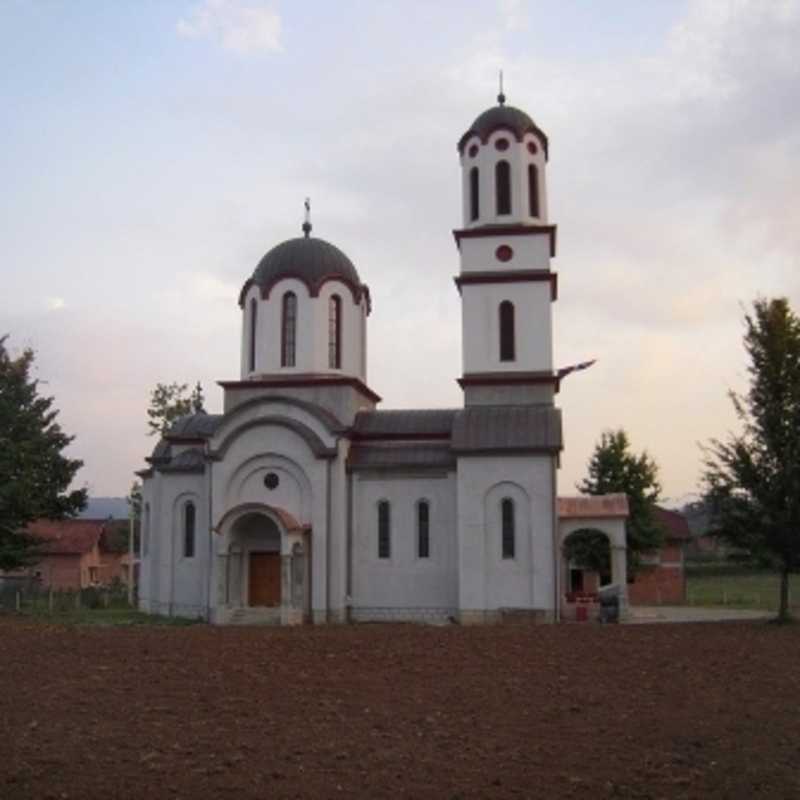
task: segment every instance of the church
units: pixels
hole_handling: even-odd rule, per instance
[[[480,114],[457,141],[462,187],[462,226],[453,232],[459,263],[455,284],[462,303],[462,408],[385,411],[367,379],[367,327],[373,309],[367,284],[347,254],[313,234],[308,215],[299,235],[268,250],[240,290],[241,340],[239,380],[223,380],[223,414],[198,413],[179,419],[157,445],[141,475],[143,507],[139,606],[150,613],[204,618],[215,624],[288,624],[375,621],[490,623],[510,618],[557,621],[565,608],[570,567],[560,552],[566,535],[587,528],[604,531],[610,542],[613,581],[625,592],[625,496],[558,498],[557,473],[563,445],[562,416],[555,402],[565,372],[554,367],[552,308],[558,297],[558,279],[550,264],[556,253],[556,226],[549,221],[547,195],[548,138],[526,112],[508,105],[501,91],[497,104]]]

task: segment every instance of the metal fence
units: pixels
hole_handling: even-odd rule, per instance
[[[59,590],[42,586],[37,580],[28,578],[5,578],[0,581],[0,611],[55,615],[71,613],[84,610],[107,609],[127,609],[131,607],[128,600],[127,589],[123,583],[106,586],[93,586],[81,589]],[[134,609],[136,605],[134,597]]]

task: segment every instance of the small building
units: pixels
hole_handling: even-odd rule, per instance
[[[53,520],[41,519],[28,525],[28,532],[41,541],[41,560],[26,572],[39,581],[43,587],[59,590],[75,590],[97,585],[107,585],[117,578],[125,582],[127,575],[127,553],[113,551],[107,546],[109,521],[103,520],[75,519]]]
[[[657,507],[656,518],[664,530],[664,541],[662,547],[642,558],[642,565],[628,588],[629,603],[636,605],[674,604],[684,602],[686,595],[686,581],[684,565],[685,557],[684,549],[691,540],[691,535],[687,519],[679,512]]]

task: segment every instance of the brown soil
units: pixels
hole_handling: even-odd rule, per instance
[[[129,628],[60,627],[0,617],[0,798],[163,798],[401,797],[468,798],[481,797],[800,798],[800,626],[780,628],[762,623],[689,625],[448,628],[369,626],[291,629]]]

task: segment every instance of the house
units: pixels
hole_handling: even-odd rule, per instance
[[[74,519],[54,520],[40,519],[28,525],[28,532],[41,541],[41,558],[37,564],[29,569],[28,573],[40,581],[42,586],[58,590],[73,590],[86,588],[90,586],[108,584],[115,578],[125,580],[128,554],[108,547],[109,520]]]
[[[642,559],[642,566],[628,587],[629,602],[634,605],[643,605],[681,603],[686,599],[685,548],[692,538],[687,520],[680,512],[656,506],[656,518],[664,530],[664,541],[661,548]]]
[[[301,235],[270,247],[243,284],[239,298],[241,329],[238,379],[219,382],[224,391],[222,414],[196,413],[179,419],[157,444],[142,472],[143,515],[139,601],[142,609],[156,614],[202,616],[214,623],[320,623],[371,620],[457,620],[465,624],[495,622],[508,617],[553,621],[560,613],[562,533],[578,524],[605,531],[614,545],[613,578],[625,593],[624,505],[615,498],[589,506],[567,501],[562,515],[557,502],[557,476],[563,444],[561,412],[554,402],[565,373],[554,366],[552,308],[558,297],[558,276],[550,267],[556,252],[556,227],[549,219],[546,172],[551,142],[526,112],[508,105],[502,92],[496,105],[479,114],[458,139],[462,225],[453,232],[460,267],[454,281],[462,307],[462,408],[385,410],[367,378],[367,335],[373,300],[359,270],[340,248],[312,234],[308,203]],[[424,353],[427,332],[420,329],[417,340],[404,343]]]

